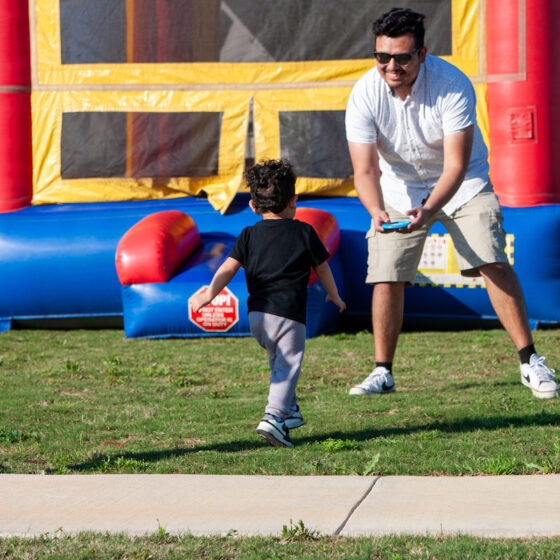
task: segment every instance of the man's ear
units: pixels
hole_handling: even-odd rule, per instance
[[[252,211],[256,214],[258,214],[258,213],[255,207],[252,199],[249,200],[249,205]]]
[[[298,195],[293,195],[295,196],[291,197],[288,203],[288,206],[291,208],[296,208],[296,204],[298,199]]]

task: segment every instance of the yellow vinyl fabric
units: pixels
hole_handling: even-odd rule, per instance
[[[323,88],[294,89],[259,91],[255,92],[253,97],[254,107],[255,134],[255,152],[257,160],[268,159],[276,159],[282,156],[279,113],[289,111],[344,111],[352,87],[338,87]],[[335,191],[340,195],[354,195],[352,176],[342,178],[332,178],[298,177],[296,184],[296,194],[331,194]]]
[[[133,39],[127,37],[128,56],[124,62],[62,62],[61,25],[61,0],[30,0],[32,47],[32,101],[34,204],[69,202],[88,202],[155,199],[204,194],[216,210],[224,212],[237,192],[243,189],[243,171],[247,156],[247,132],[252,118],[255,160],[284,157],[280,123],[284,112],[294,112],[300,115],[307,111],[334,112],[339,124],[352,86],[373,64],[372,59],[272,61],[256,62],[135,62],[130,45]],[[64,177],[62,152],[64,115],[114,113],[120,115],[150,113],[188,114],[214,113],[220,128],[216,138],[217,168],[207,175],[199,173],[193,176],[138,175],[130,171],[130,164],[113,176]],[[488,119],[483,71],[484,65],[479,55],[483,52],[484,0],[449,0],[451,7],[452,55],[443,57],[459,67],[473,80],[478,98],[478,118],[484,137],[488,140]],[[330,177],[298,175],[297,193],[355,196],[351,172],[338,176]],[[135,148],[129,117],[126,133],[127,162]],[[125,0],[127,18],[134,9],[135,0]],[[422,11],[422,2],[418,2],[417,10]]]
[[[32,95],[32,119],[34,150],[34,203],[87,202],[157,199],[199,194],[204,190],[215,209],[227,208],[240,186],[244,161],[245,142],[248,120],[250,99],[244,93],[225,91],[152,91],[148,92],[63,90],[36,92]],[[220,158],[217,176],[203,177],[146,177],[142,178],[124,177],[63,179],[60,172],[61,164],[61,145],[62,115],[66,112],[101,111],[105,112],[128,111],[139,113],[144,111],[173,112],[189,110],[205,112],[223,112],[219,149]]]

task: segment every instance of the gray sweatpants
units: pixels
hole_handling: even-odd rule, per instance
[[[304,354],[306,329],[304,324],[285,318],[267,313],[253,311],[248,314],[251,332],[261,346],[268,351],[271,374],[268,402],[264,412],[283,418],[290,416],[290,408],[297,406],[296,389]]]

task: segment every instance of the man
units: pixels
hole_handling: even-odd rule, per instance
[[[544,358],[536,354],[528,322],[523,294],[517,276],[507,261],[501,209],[489,182],[487,149],[476,122],[476,97],[470,81],[459,69],[441,59],[428,55],[424,42],[424,16],[409,9],[393,8],[374,22],[376,67],[367,72],[356,84],[349,99],[346,115],[346,129],[357,194],[371,216],[371,228],[367,234],[369,258],[366,282],[374,285],[372,304],[373,333],[375,350],[375,369],[363,382],[350,390],[350,395],[373,395],[395,391],[392,366],[403,317],[405,286],[413,283],[429,228],[437,219],[443,223],[453,240],[461,273],[466,276],[482,276],[495,311],[518,351],[521,363],[521,381],[539,398],[554,398],[559,389]],[[395,230],[384,230],[383,224],[404,219],[410,220],[410,224]]]

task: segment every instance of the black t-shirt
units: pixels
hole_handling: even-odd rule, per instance
[[[248,310],[266,312],[306,324],[307,287],[311,268],[321,264],[328,259],[329,254],[311,225],[297,220],[283,219],[265,219],[252,226],[244,228],[235,243],[229,256],[240,262],[245,271],[248,291]]]

